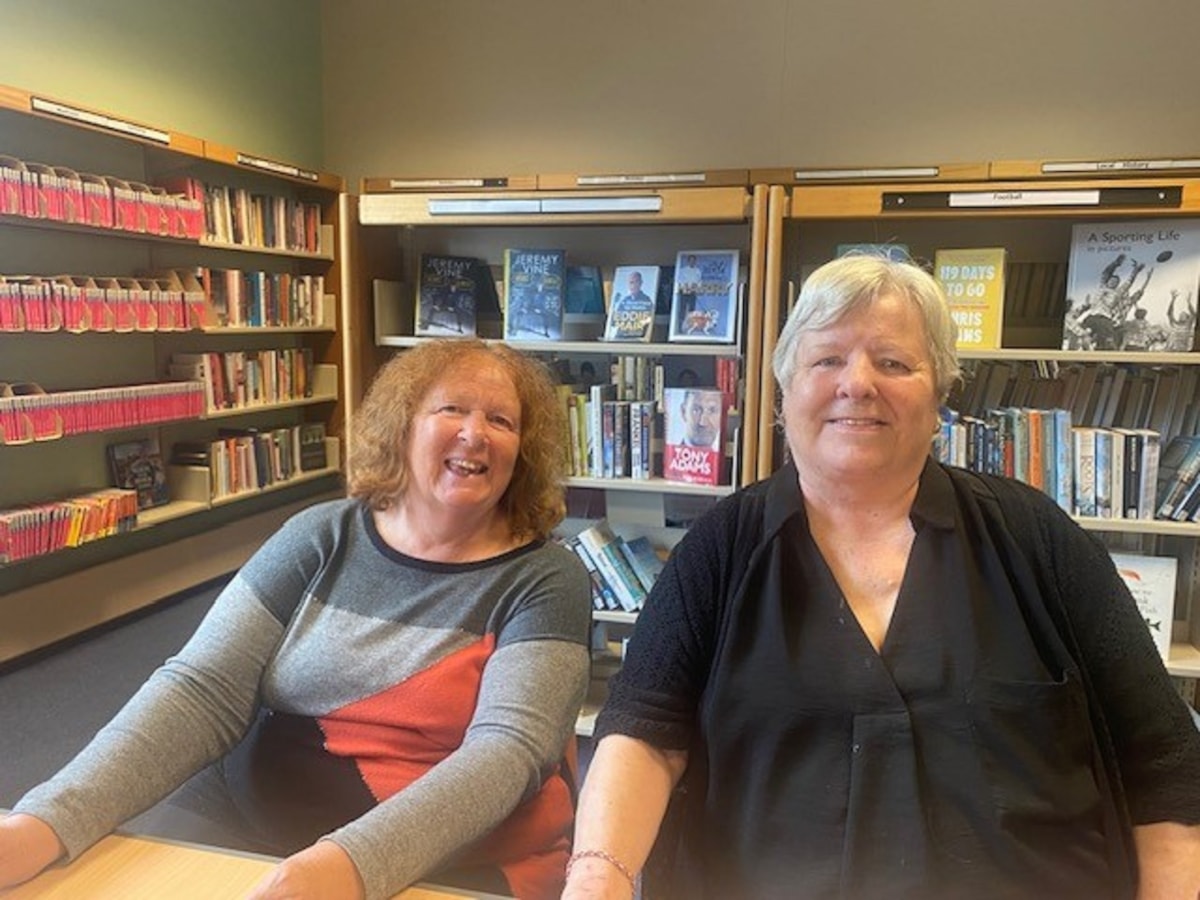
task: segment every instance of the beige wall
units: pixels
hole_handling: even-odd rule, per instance
[[[1200,154],[1200,119],[1194,112],[1196,36],[1200,34],[1200,3],[1188,0],[914,0],[323,0],[327,165],[356,185],[362,175],[491,173],[827,164],[891,164],[1025,158],[1190,155]]]
[[[915,0],[907,3],[878,0],[0,0],[4,52],[0,54],[0,82],[36,89],[256,152],[344,174],[353,186],[365,174],[557,171],[896,163],[1032,157],[1192,156],[1200,152],[1200,117],[1193,114],[1195,35],[1200,34],[1200,4],[1190,0],[1149,0],[1133,5],[1115,0]]]
[[[0,82],[229,145],[250,152],[323,169],[321,96],[320,19],[318,0],[0,0]]]

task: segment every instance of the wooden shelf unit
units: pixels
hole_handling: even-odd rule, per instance
[[[0,664],[236,568],[280,522],[279,514],[335,494],[348,418],[359,396],[346,372],[353,353],[347,334],[359,326],[347,298],[343,215],[348,205],[341,177],[265,158],[213,142],[11,86],[0,86],[0,154],[20,161],[148,185],[178,174],[316,205],[320,208],[319,251],[312,252],[191,239],[15,215],[0,216],[0,275],[125,278],[199,267],[323,276],[320,324],[294,327],[232,328],[211,326],[184,331],[0,332],[1,379],[36,382],[49,391],[168,380],[164,362],[175,351],[311,348],[319,389],[313,397],[206,415],[194,419],[53,441],[61,447],[0,447],[5,478],[0,490],[1,509],[109,484],[103,443],[151,435],[159,440],[165,460],[175,439],[200,440],[236,416],[240,425],[266,428],[319,420],[327,426],[330,467],[231,502],[190,494],[140,514],[138,529],[71,550],[0,566]],[[69,604],[45,599],[87,583],[89,602]],[[44,609],[45,621],[35,621],[29,610],[34,602]]]

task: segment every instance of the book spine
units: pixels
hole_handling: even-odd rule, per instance
[[[1096,433],[1093,429],[1077,427],[1072,432],[1075,462],[1074,497],[1073,512],[1080,516],[1095,517],[1097,513],[1096,490]]]
[[[1045,468],[1043,458],[1045,454],[1044,441],[1045,433],[1042,421],[1042,410],[1028,409],[1028,433],[1029,445],[1027,483],[1038,489],[1044,489],[1045,483]]]
[[[1055,488],[1054,497],[1059,506],[1067,512],[1071,511],[1074,486],[1073,444],[1071,437],[1071,422],[1069,409],[1056,409],[1053,413],[1055,442]]]
[[[1110,491],[1113,518],[1124,518],[1124,489],[1126,465],[1125,460],[1126,444],[1124,435],[1114,431],[1108,431],[1112,436],[1111,459],[1111,473],[1112,479]]]
[[[1142,442],[1142,436],[1135,432],[1118,432],[1123,436],[1125,448],[1125,461],[1123,507],[1123,518],[1137,519],[1139,515],[1139,497],[1141,485]]]
[[[1142,454],[1138,500],[1138,518],[1145,520],[1154,519],[1157,504],[1156,495],[1160,450],[1160,434],[1151,430],[1142,430]]]

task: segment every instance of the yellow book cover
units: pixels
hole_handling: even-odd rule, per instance
[[[957,326],[957,349],[997,349],[1001,347],[1004,301],[1006,253],[1005,248],[970,248],[966,249],[939,249],[935,255],[934,275],[947,295],[952,315]]]

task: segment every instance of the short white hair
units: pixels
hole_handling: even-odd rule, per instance
[[[956,350],[957,329],[950,314],[945,294],[934,278],[914,263],[897,261],[881,256],[859,254],[843,257],[822,265],[809,276],[781,332],[772,359],[773,372],[780,387],[787,390],[795,373],[797,345],[802,334],[823,329],[834,324],[853,311],[868,306],[885,294],[894,294],[911,302],[921,315],[933,368],[935,387],[939,402],[944,402],[960,373]]]

